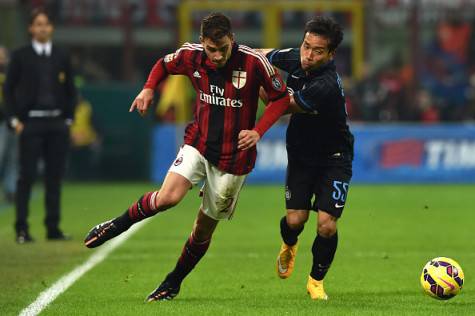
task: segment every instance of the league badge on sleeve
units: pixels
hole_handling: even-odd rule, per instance
[[[232,74],[232,82],[233,86],[237,89],[241,89],[245,85],[246,81],[246,72],[242,71],[233,71]]]
[[[279,91],[281,90],[283,85],[279,77],[278,76],[274,76],[273,78],[272,76],[272,85],[275,90]]]
[[[174,58],[175,60],[176,54],[174,53],[169,53],[171,54],[167,54],[164,58],[164,62],[167,63],[173,60]]]

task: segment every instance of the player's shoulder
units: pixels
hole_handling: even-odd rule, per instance
[[[272,51],[268,53],[268,57],[269,59],[278,58],[287,60],[292,61],[296,61],[300,62],[300,48],[296,47],[292,47],[288,48],[278,49],[273,49]]]
[[[204,50],[202,45],[200,44],[185,42],[175,53],[175,55],[182,54],[186,55],[198,52],[198,53],[203,51]]]
[[[175,51],[175,52],[165,55],[164,58],[165,63],[168,63],[176,59],[177,57],[181,59],[181,60],[186,59],[194,54],[203,52],[203,46],[200,44],[185,42],[185,43],[181,45],[182,46]]]
[[[199,51],[203,51],[203,46],[202,44],[194,43],[185,42],[181,47],[179,50]]]
[[[266,57],[259,51],[251,48],[245,45],[240,44],[239,46],[238,44],[238,52],[245,58],[247,58],[260,65],[263,67],[269,76],[272,76],[276,75],[275,70]]]

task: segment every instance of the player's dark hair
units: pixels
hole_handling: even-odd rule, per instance
[[[29,25],[32,25],[36,19],[39,15],[45,15],[48,19],[49,23],[53,24],[52,18],[48,11],[44,8],[43,7],[39,7],[32,10],[29,17]]]
[[[202,20],[201,27],[201,36],[204,38],[208,38],[212,40],[212,41],[216,41],[220,39],[225,36],[232,36],[232,32],[231,23],[228,17],[221,13],[211,13]]]
[[[335,51],[341,42],[343,38],[343,34],[341,26],[330,17],[319,16],[307,22],[305,27],[304,36],[307,32],[319,35],[325,37],[329,40],[328,48],[330,52]]]

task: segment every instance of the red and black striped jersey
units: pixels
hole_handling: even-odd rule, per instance
[[[248,150],[238,150],[238,136],[240,131],[254,129],[262,136],[268,127],[262,128],[255,125],[260,86],[264,88],[271,102],[284,98],[288,98],[285,84],[280,76],[263,55],[246,46],[234,44],[232,50],[230,58],[223,68],[217,68],[209,61],[202,45],[185,43],[179,50],[158,60],[151,72],[144,88],[155,88],[169,74],[178,74],[185,75],[190,79],[197,94],[193,120],[186,128],[184,142],[194,147],[211,163],[221,170],[233,174],[241,175],[249,173],[253,169],[256,158],[256,146]],[[287,102],[284,109],[280,110],[279,115],[286,110]]]

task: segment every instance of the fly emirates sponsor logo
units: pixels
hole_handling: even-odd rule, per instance
[[[242,100],[238,100],[224,97],[224,88],[221,88],[215,85],[210,85],[210,92],[211,94],[204,93],[204,92],[200,90],[199,96],[201,101],[206,102],[206,103],[215,105],[229,107],[234,107],[239,108],[243,106]]]

